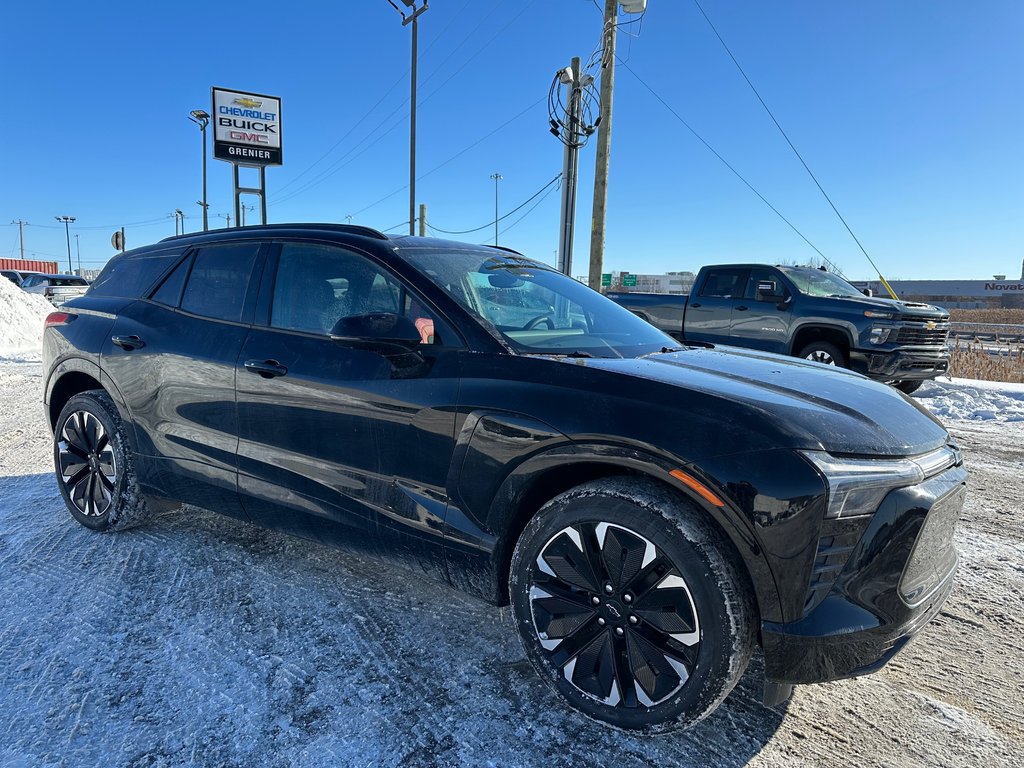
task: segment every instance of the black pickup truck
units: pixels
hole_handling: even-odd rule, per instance
[[[822,363],[849,368],[874,379],[892,383],[906,393],[914,392],[922,382],[947,372],[950,359],[946,344],[949,331],[949,315],[945,310],[929,305],[867,296],[845,280],[820,268],[747,264],[705,266],[699,272],[690,295],[608,292],[608,297],[679,340],[739,346],[795,356]]]

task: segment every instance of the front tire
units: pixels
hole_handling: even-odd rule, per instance
[[[118,531],[138,525],[150,516],[150,512],[145,499],[138,488],[126,430],[115,405],[104,390],[90,390],[71,397],[57,419],[54,440],[54,461],[58,485],[70,513],[83,526],[100,531]]]
[[[903,380],[893,383],[895,387],[904,393],[909,395],[917,391],[921,387],[924,382],[923,380]]]
[[[846,356],[840,348],[828,342],[820,341],[816,341],[805,346],[796,356],[807,360],[837,367],[846,368]]]
[[[750,582],[731,545],[695,505],[666,487],[652,481],[629,478],[609,478],[581,485],[551,500],[527,525],[513,553],[510,592],[520,636],[527,654],[539,674],[576,709],[593,718],[621,728],[654,732],[691,726],[713,711],[739,681],[753,650],[756,618]]]

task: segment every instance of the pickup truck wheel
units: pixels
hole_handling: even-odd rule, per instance
[[[894,386],[905,394],[911,394],[919,389],[924,382],[921,380],[902,380],[894,383],[893,386]]]
[[[91,390],[76,395],[69,400],[57,419],[54,440],[54,462],[59,489],[72,516],[83,526],[100,531],[123,530],[143,522],[149,515],[149,508],[138,488],[126,430],[115,405],[104,390]]]
[[[833,344],[822,341],[816,341],[807,345],[798,353],[798,357],[827,365],[842,367],[846,367],[846,361],[845,356],[841,350]]]
[[[755,644],[756,616],[749,579],[726,540],[692,503],[657,483],[629,478],[608,478],[578,486],[547,503],[525,529],[513,553],[510,591],[517,627],[527,655],[540,675],[574,708],[588,716],[620,728],[658,732],[690,726],[709,714],[730,692],[743,673]]]

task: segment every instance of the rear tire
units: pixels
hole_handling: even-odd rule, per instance
[[[72,517],[84,526],[97,531],[120,531],[142,523],[150,516],[150,510],[138,487],[126,430],[115,405],[104,390],[90,390],[71,397],[57,419],[54,440],[54,459],[57,482]]]
[[[656,732],[688,727],[712,712],[736,685],[746,667],[755,643],[756,614],[751,583],[731,544],[692,502],[655,481],[618,477],[589,482],[560,495],[544,506],[525,528],[512,556],[510,594],[520,638],[535,669],[572,707],[590,717],[620,728]]]
[[[805,346],[797,355],[797,357],[815,362],[838,367],[845,368],[847,363],[845,354],[840,348],[828,342],[820,341],[816,341]]]

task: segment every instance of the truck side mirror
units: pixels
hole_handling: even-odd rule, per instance
[[[785,297],[779,292],[776,283],[769,281],[759,281],[757,287],[755,297],[757,301],[781,303]]]
[[[869,297],[873,297],[874,295],[874,291],[870,288],[864,288],[862,292],[865,296]]]

